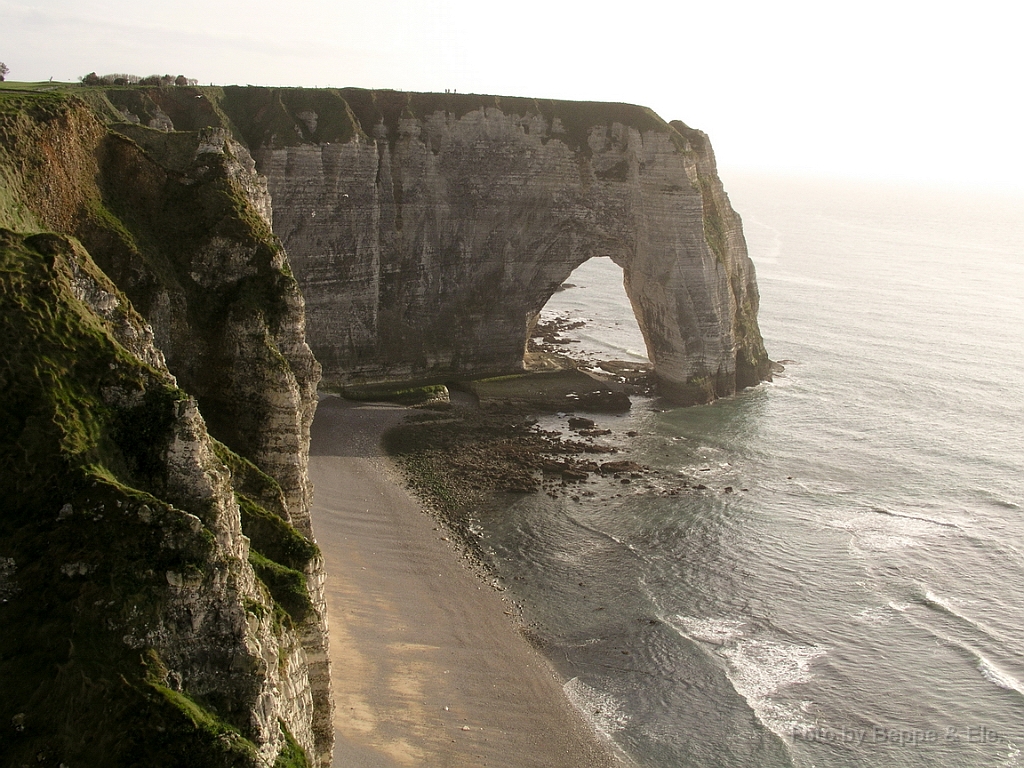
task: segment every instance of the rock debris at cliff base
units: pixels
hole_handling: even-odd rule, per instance
[[[540,429],[537,416],[547,413],[549,421],[558,407],[536,409],[541,400],[517,401],[490,398],[479,404],[456,397],[456,404],[442,412],[411,410],[404,423],[387,431],[383,446],[397,460],[411,488],[457,537],[472,555],[486,565],[488,558],[473,527],[475,508],[507,495],[540,493],[574,502],[629,493],[649,493],[668,496],[698,492],[732,492],[732,488],[712,490],[694,477],[655,470],[630,458],[629,445],[636,432],[617,429],[607,414],[558,413],[560,429]],[[525,384],[534,376],[519,377],[520,385],[536,392],[543,384]],[[642,407],[652,407],[650,398],[641,398]],[[562,404],[557,386],[553,401]]]

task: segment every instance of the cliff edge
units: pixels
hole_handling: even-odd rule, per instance
[[[520,372],[530,329],[544,305],[575,268],[591,257],[608,257],[618,264],[663,395],[683,404],[706,402],[770,378],[770,365],[757,324],[758,292],[739,219],[721,186],[708,136],[679,122],[668,123],[642,106],[469,95],[335,89],[230,87],[194,89],[87,89],[112,118],[183,130],[219,125],[245,144],[265,178],[273,207],[273,229],[285,246],[306,302],[307,338],[323,368],[324,384],[345,389],[439,383]]]
[[[328,765],[333,742],[322,563],[309,526],[306,460],[319,368],[305,342],[302,297],[268,221],[269,209],[248,154],[223,131],[168,133],[130,125],[112,131],[86,103],[60,94],[1,94],[0,99],[0,305],[3,401],[0,405],[0,493],[6,501],[0,520],[0,750],[13,764],[124,765]]]

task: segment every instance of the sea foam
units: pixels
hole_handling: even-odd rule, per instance
[[[811,665],[826,654],[826,650],[820,647],[790,644],[764,640],[750,640],[737,643],[734,647],[723,649],[722,653],[729,662],[730,669],[728,675],[734,688],[747,702],[757,717],[764,725],[782,738],[809,724],[799,703],[790,704],[779,701],[772,696],[785,687],[808,682],[812,679]]]
[[[600,733],[607,737],[625,728],[630,719],[623,706],[617,699],[607,692],[600,691],[582,681],[577,676],[563,684],[563,690],[570,701],[596,729]]]

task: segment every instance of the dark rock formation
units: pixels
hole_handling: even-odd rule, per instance
[[[279,243],[269,230],[266,194],[246,152],[222,131],[167,133],[131,125],[114,134],[82,103],[63,95],[0,96],[0,210],[2,387],[0,558],[0,677],[4,682],[0,718],[0,752],[13,762],[82,765],[208,765],[329,764],[332,738],[321,557],[309,532],[306,455],[319,369],[304,341],[302,300]]]

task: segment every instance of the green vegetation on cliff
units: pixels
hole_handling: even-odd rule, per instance
[[[257,766],[267,758],[253,723],[254,669],[229,670],[226,660],[242,637],[230,617],[265,611],[223,584],[243,584],[244,554],[235,560],[220,539],[231,529],[223,502],[202,494],[170,459],[188,429],[192,399],[178,386],[203,380],[188,370],[174,382],[134,301],[169,301],[164,334],[176,334],[178,355],[238,344],[226,329],[240,319],[262,339],[286,318],[294,284],[275,238],[240,189],[225,152],[197,153],[199,134],[158,134],[132,139],[109,131],[83,103],[65,95],[0,92],[0,390],[0,494],[5,500],[0,520],[0,748],[5,764]],[[267,412],[253,405],[246,424],[224,432],[234,450],[215,444],[202,432],[189,438],[209,447],[236,476],[243,528],[254,540],[249,558],[289,633],[311,610],[304,574],[318,550],[288,523],[288,508],[280,484],[246,458]],[[211,286],[199,278],[214,265],[196,263],[212,245],[241,260],[243,275]],[[202,640],[186,608],[191,600],[223,638],[204,662]],[[304,750],[281,722],[278,765],[308,765]],[[227,400],[238,387],[215,369],[227,364],[223,353],[198,360]],[[270,341],[253,371],[289,368]],[[181,667],[205,663],[226,683],[210,686]],[[199,406],[230,424],[214,396]]]
[[[25,237],[0,229],[0,384],[5,394],[0,406],[3,439],[0,443],[0,495],[6,500],[0,522],[0,557],[9,564],[0,605],[0,678],[4,681],[0,712],[0,750],[12,763],[75,764],[132,764],[171,765],[195,751],[195,765],[222,765],[221,752],[250,762],[255,749],[214,712],[179,692],[166,692],[153,671],[153,657],[123,642],[126,634],[143,633],[165,611],[166,573],[202,573],[213,546],[208,532],[194,533],[187,519],[160,498],[166,491],[159,452],[168,441],[176,404],[186,397],[166,375],[140,362],[113,337],[110,326],[76,295],[82,272],[114,296],[118,294],[74,241],[48,233]],[[181,546],[170,548],[162,542],[171,535]],[[233,733],[238,737],[223,743],[220,733]]]
[[[218,457],[231,471],[241,516],[242,530],[250,540],[250,562],[256,574],[264,583],[278,607],[294,623],[301,623],[308,615],[312,607],[305,580],[305,572],[311,562],[320,555],[319,549],[287,522],[287,512],[280,485],[246,459],[233,452],[222,444],[214,442],[214,448]]]
[[[575,150],[589,152],[588,137],[593,127],[620,122],[642,131],[651,130],[671,132],[672,128],[648,108],[627,104],[562,101],[476,94],[436,93],[418,93],[350,88],[336,89],[260,88],[234,86],[224,88],[221,106],[250,148],[254,150],[262,146],[292,146],[304,143],[344,143],[358,136],[362,139],[382,138],[382,127],[389,141],[394,142],[400,136],[400,120],[424,118],[439,112],[456,119],[481,109],[498,109],[513,115],[542,117],[551,125],[557,120],[561,125],[557,137]]]
[[[79,100],[60,94],[0,93],[0,225],[19,231],[55,230],[77,236],[100,266],[156,328],[170,368],[199,402],[214,435],[242,454],[253,454],[259,430],[269,416],[263,403],[255,398],[241,406],[225,376],[235,350],[231,327],[267,325],[272,335],[278,334],[298,291],[279,243],[232,176],[233,157],[217,149],[225,138],[193,132],[170,133],[128,124],[108,131]],[[261,364],[288,368],[269,340],[253,342],[263,348]],[[136,96],[152,100],[142,88]],[[171,93],[181,97],[183,89],[170,89]]]

